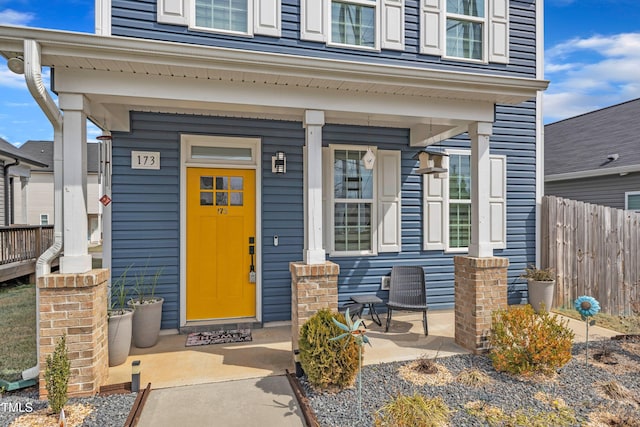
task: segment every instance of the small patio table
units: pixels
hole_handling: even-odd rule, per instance
[[[370,314],[373,321],[379,326],[381,326],[381,321],[379,316],[375,308],[375,304],[382,304],[383,300],[378,297],[374,295],[355,295],[350,298],[355,302],[363,305],[364,309],[368,308]]]

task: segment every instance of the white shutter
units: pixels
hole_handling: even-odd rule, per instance
[[[445,14],[443,0],[421,0],[420,29],[421,35],[420,52],[426,54],[442,56],[443,43],[442,40],[444,29],[444,18]]]
[[[281,37],[281,0],[254,0],[254,34],[257,34],[276,37]]]
[[[328,15],[329,11],[329,0],[300,0],[301,8],[301,39],[304,40],[326,42],[327,38]]]
[[[508,0],[490,0],[489,5],[489,62],[500,63],[508,63],[509,55],[509,27],[508,22],[509,18],[508,9]]]
[[[157,22],[162,23],[187,26],[189,23],[188,16],[189,16],[188,12],[189,8],[188,0],[158,0],[157,5]]]
[[[493,249],[506,249],[506,156],[500,155],[490,155],[490,193],[489,197],[490,209],[490,243]]]
[[[382,5],[382,38],[381,45],[382,49],[400,50],[404,50],[404,0],[383,0]]]
[[[326,253],[331,253],[333,250],[333,246],[331,243],[333,220],[331,214],[332,201],[331,192],[333,188],[331,184],[332,176],[331,151],[328,147],[322,147],[322,160],[323,182],[322,196],[323,214],[323,247]]]
[[[397,150],[377,150],[377,159],[376,159],[378,175],[377,179],[378,195],[378,252],[400,252],[401,248],[401,152]]]
[[[445,250],[448,236],[448,221],[446,221],[448,213],[448,173],[444,174],[427,174],[423,175],[423,193],[424,197],[423,216],[424,231],[423,236],[423,250]],[[443,157],[443,167],[448,168],[448,157]],[[443,178],[437,178],[439,175]]]

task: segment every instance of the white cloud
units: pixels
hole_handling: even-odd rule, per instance
[[[589,38],[576,38],[556,45],[547,50],[545,56],[546,68],[546,78],[552,82],[544,96],[545,121],[555,121],[636,98],[640,96],[640,33],[626,33],[608,36],[597,35]]]
[[[21,12],[10,9],[0,10],[0,24],[5,25],[17,25],[26,26],[35,18],[34,14],[26,12]]]
[[[17,89],[22,88],[26,90],[26,84],[23,75],[19,75],[14,73],[7,68],[6,65],[0,64],[0,87],[6,87],[13,88]]]

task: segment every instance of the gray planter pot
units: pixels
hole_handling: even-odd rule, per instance
[[[125,362],[129,354],[132,336],[132,328],[133,310],[125,310],[124,314],[118,314],[110,313],[108,320],[108,352],[109,366],[117,366]]]
[[[543,303],[547,312],[553,308],[553,300],[555,288],[555,281],[539,281],[528,279],[528,301],[533,307],[536,312],[540,312]]]
[[[136,347],[143,348],[152,347],[157,343],[161,326],[163,298],[158,298],[153,301],[146,301],[142,303],[135,300],[128,301],[128,305],[135,308],[133,318],[133,342]]]

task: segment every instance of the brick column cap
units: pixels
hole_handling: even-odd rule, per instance
[[[48,274],[38,278],[37,286],[41,289],[52,288],[79,288],[96,286],[108,280],[110,275],[110,269],[94,269],[84,273],[62,274],[58,273]]]
[[[290,262],[290,272],[296,277],[307,277],[330,276],[335,276],[339,275],[340,268],[338,264],[328,261],[322,264],[314,264],[310,265],[300,261],[298,262]]]
[[[466,256],[454,256],[454,264],[457,265],[464,264],[469,265],[473,267],[480,268],[504,268],[508,267],[509,263],[509,259],[504,257],[485,257],[481,258]]]

